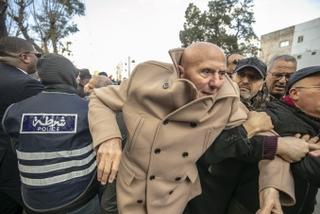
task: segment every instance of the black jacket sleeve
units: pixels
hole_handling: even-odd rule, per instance
[[[255,162],[260,161],[263,157],[263,150],[264,136],[255,136],[249,140],[246,131],[242,125],[239,126],[228,130],[224,130],[218,137],[215,141],[208,149],[203,156],[207,163],[211,164],[215,164],[220,162],[228,158],[235,158],[242,161],[249,162]]]
[[[298,162],[294,163],[291,164],[291,168],[294,174],[302,178],[319,187],[320,187],[320,158],[309,155],[308,154],[305,158]]]

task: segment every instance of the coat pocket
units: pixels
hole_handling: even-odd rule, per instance
[[[141,211],[145,209],[144,207],[146,202],[145,192],[146,184],[146,180],[144,176],[140,176],[136,174],[134,170],[122,163],[121,162],[117,179],[117,204],[119,213],[142,213]]]
[[[131,130],[127,130],[129,131],[128,142],[126,144],[126,152],[130,152],[134,147],[137,140],[142,127],[144,122],[144,118],[141,117],[137,119],[134,124],[133,127],[127,127]]]

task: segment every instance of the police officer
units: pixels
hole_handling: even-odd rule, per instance
[[[26,211],[28,213],[99,213],[99,203],[97,195],[96,168],[96,154],[92,147],[92,141],[87,121],[88,103],[77,95],[75,73],[76,68],[67,58],[56,54],[49,54],[38,60],[37,68],[41,81],[46,88],[42,93],[10,106],[5,113],[3,121],[3,127],[13,140],[17,155],[22,188],[22,196]]]

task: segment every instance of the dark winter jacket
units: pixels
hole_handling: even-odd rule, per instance
[[[309,155],[308,155],[303,159],[296,163],[291,164],[291,168],[293,173],[295,184],[296,204],[291,207],[284,208],[284,214],[312,214],[316,200],[316,196],[320,182],[320,159]],[[320,135],[320,118],[310,117],[297,108],[289,105],[282,101],[275,101],[267,104],[267,113],[271,116],[275,131],[276,131],[282,136],[292,136],[298,133],[303,135],[307,134],[313,137]]]
[[[254,196],[249,199],[255,205],[252,209],[256,211],[259,207],[258,194],[258,185],[256,185],[256,188],[251,190],[249,195],[247,190],[239,189],[239,187],[245,187],[248,178],[255,177],[249,181],[258,184],[258,169],[257,163],[261,160],[266,158],[268,154],[264,153],[263,144],[265,137],[261,136],[255,136],[249,141],[247,137],[247,134],[243,126],[240,126],[232,129],[223,131],[221,135],[217,138],[215,142],[206,152],[197,163],[202,190],[202,194],[193,199],[189,202],[185,211],[185,214],[205,214],[214,211],[215,214],[223,214],[228,213],[228,209],[230,205],[231,201],[236,190],[239,190],[248,199],[247,195]],[[239,213],[239,209],[237,209],[237,213]]]

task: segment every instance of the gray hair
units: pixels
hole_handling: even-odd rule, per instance
[[[277,55],[273,57],[272,58],[269,62],[268,65],[268,67],[267,71],[269,72],[272,67],[274,66],[275,62],[279,61],[280,60],[288,62],[291,62],[295,64],[296,65],[297,65],[297,61],[296,58],[290,55],[286,54],[282,55]]]

